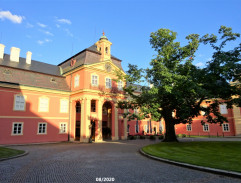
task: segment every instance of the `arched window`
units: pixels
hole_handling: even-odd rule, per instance
[[[105,48],[106,53],[108,53],[108,47]]]

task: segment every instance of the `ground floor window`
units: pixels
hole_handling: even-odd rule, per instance
[[[60,132],[58,133],[67,133],[67,124],[65,123],[60,123]]]
[[[187,132],[188,131],[191,131],[192,129],[191,123],[190,125],[189,123],[186,127]]]
[[[130,125],[128,123],[127,128],[127,133],[129,133]]]
[[[204,124],[203,127],[203,131],[205,132],[209,131],[209,125],[208,124]]]
[[[147,134],[148,126],[146,125],[144,125],[144,132],[146,132]]]
[[[229,130],[229,124],[225,123],[224,125],[223,123],[223,130],[224,132],[228,132]]]
[[[12,131],[12,135],[23,135],[23,122],[14,122],[13,124]]]
[[[47,123],[41,123],[43,122],[39,123],[38,124],[38,134],[47,134]]]
[[[135,132],[138,133],[139,133],[139,125],[135,125]]]

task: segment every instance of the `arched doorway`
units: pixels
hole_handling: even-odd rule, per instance
[[[76,123],[75,128],[75,140],[79,140],[80,138],[80,128],[81,114],[81,105],[79,101],[77,101],[76,104],[76,119],[75,117],[76,121],[75,125]]]
[[[108,101],[103,104],[102,113],[102,134],[103,140],[110,140],[112,139],[111,135],[112,137],[112,106],[111,102],[108,102]]]

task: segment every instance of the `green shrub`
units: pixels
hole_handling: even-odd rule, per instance
[[[142,136],[141,134],[140,139],[145,139],[146,138],[143,134]]]
[[[186,134],[182,134],[182,138],[186,137]]]
[[[162,134],[160,136],[159,134],[159,138],[158,136],[159,140],[165,139],[164,138],[164,137]]]
[[[151,135],[150,138],[150,140],[156,140],[156,137],[153,135]]]
[[[130,135],[128,137],[129,140],[136,140],[138,138],[136,136]]]

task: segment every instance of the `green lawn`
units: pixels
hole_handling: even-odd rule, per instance
[[[167,159],[196,165],[214,168],[239,172],[241,172],[241,142],[174,142],[170,143],[162,143],[150,145],[142,148],[145,153],[155,156]]]
[[[11,157],[14,156],[21,154],[25,153],[23,152],[25,151],[12,149],[10,148],[0,147],[0,159],[5,158]]]

